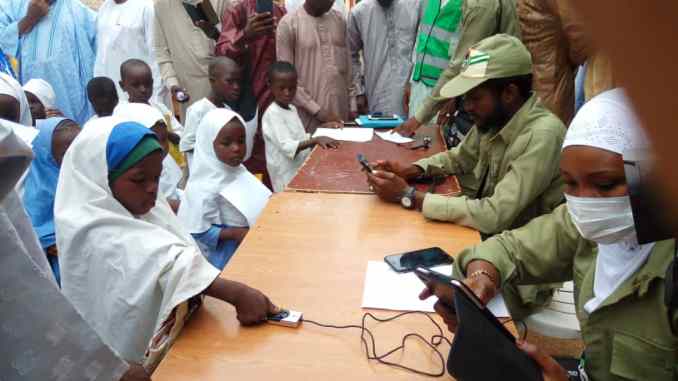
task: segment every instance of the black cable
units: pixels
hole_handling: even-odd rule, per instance
[[[379,318],[370,313],[365,313],[362,318],[361,325],[337,325],[325,324],[303,318],[303,322],[316,325],[323,328],[342,329],[348,329],[353,328],[361,330],[361,342],[366,352],[367,359],[376,361],[381,364],[398,368],[412,372],[421,375],[432,377],[442,377],[445,373],[445,358],[437,347],[444,341],[451,345],[450,340],[445,337],[442,329],[438,323],[428,314],[418,311],[411,311],[398,314],[388,318]],[[366,326],[367,317],[379,323],[389,322],[407,315],[413,314],[425,315],[434,325],[437,329],[439,333],[432,336],[430,341],[425,338],[421,335],[416,333],[408,333],[402,338],[401,345],[379,356],[376,351],[376,341],[374,335]],[[441,370],[436,373],[428,372],[412,368],[393,362],[385,360],[390,356],[400,350],[404,351],[406,342],[410,338],[419,339],[435,352],[441,363]]]

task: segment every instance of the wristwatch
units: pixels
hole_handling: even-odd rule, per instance
[[[415,205],[415,196],[416,190],[413,186],[409,186],[405,191],[400,201],[402,207],[406,209],[414,209]]]

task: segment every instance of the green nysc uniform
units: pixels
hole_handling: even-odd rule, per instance
[[[450,60],[447,67],[439,77],[431,95],[419,106],[415,115],[416,120],[422,123],[427,123],[433,118],[440,108],[447,100],[438,98],[442,87],[453,78],[459,74],[469,48],[486,38],[496,34],[502,33],[520,37],[520,27],[518,18],[516,13],[515,0],[464,0],[462,8],[461,22],[458,33],[459,39],[457,44],[450,44],[449,51]]]
[[[662,381],[678,380],[678,311],[668,309],[664,304],[665,272],[673,258],[676,242],[672,240],[657,242],[644,265],[618,288],[597,310],[589,315],[584,308],[585,303],[594,297],[593,289],[597,252],[596,244],[581,237],[569,216],[566,205],[562,205],[551,214],[539,217],[520,229],[505,232],[460,253],[455,264],[454,275],[462,280],[465,269],[471,261],[479,259],[492,263],[500,273],[501,283],[532,284],[574,280],[576,310],[585,347],[584,362],[585,370],[592,381],[642,380]]]
[[[542,105],[537,96],[533,94],[503,128],[498,132],[494,129],[482,133],[475,125],[458,146],[414,163],[430,176],[440,174],[457,176],[464,194],[458,197],[429,194],[425,196],[422,211],[424,216],[430,219],[450,222],[478,229],[485,237],[522,226],[537,216],[550,213],[563,201],[563,184],[559,170],[560,153],[566,130],[562,122]],[[554,285],[520,287],[518,292],[509,285],[502,290],[513,319],[522,319],[535,307],[540,306],[549,301]]]

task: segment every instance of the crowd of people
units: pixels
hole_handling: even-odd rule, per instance
[[[574,280],[576,304],[585,350],[580,366],[591,380],[672,380],[678,372],[678,313],[664,302],[665,272],[677,248],[673,240],[638,243],[624,169],[625,154],[650,147],[623,89],[617,86],[608,59],[594,47],[567,0],[362,0],[348,9],[343,0],[271,1],[267,11],[259,11],[263,0],[105,0],[96,12],[76,0],[4,0],[0,5],[0,157],[2,167],[0,217],[8,221],[0,232],[3,242],[16,242],[14,256],[25,252],[60,289],[62,295],[107,346],[131,367],[118,379],[147,380],[204,294],[234,305],[241,324],[258,324],[279,310],[264,293],[244,284],[220,277],[272,192],[283,192],[314,148],[338,149],[342,142],[313,134],[319,127],[338,128],[362,114],[396,115],[406,120],[393,131],[409,137],[426,124],[443,130],[449,150],[409,164],[397,158],[378,158],[365,178],[378,198],[421,213],[429,219],[467,226],[481,232],[483,242],[456,255],[454,276],[465,281],[484,303],[501,292],[513,318],[518,321],[548,303],[558,282]],[[416,190],[411,184],[418,179],[457,175],[463,194],[454,198]],[[518,345],[536,360],[548,380],[567,380],[565,370],[534,346],[520,341]],[[457,325],[451,302],[440,299],[435,307],[453,333]],[[22,136],[32,149],[28,151],[13,135]]]

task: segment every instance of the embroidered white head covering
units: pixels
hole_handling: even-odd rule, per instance
[[[0,95],[7,95],[17,100],[20,105],[20,113],[19,124],[27,126],[32,126],[33,122],[30,111],[30,107],[25,95],[24,91],[19,83],[14,78],[7,74],[0,72]]]
[[[30,79],[23,87],[24,91],[27,91],[35,95],[40,101],[46,109],[56,109],[56,95],[51,85],[46,81],[42,79]]]
[[[114,349],[128,362],[142,363],[150,340],[177,305],[204,291],[219,276],[219,271],[204,258],[195,242],[176,217],[163,197],[158,197],[155,206],[144,215],[135,218],[113,195],[108,180],[107,147],[110,134],[121,121],[115,117],[105,117],[89,122],[74,141],[63,159],[55,200],[55,226],[61,271],[63,293],[105,342]]]
[[[640,123],[635,114],[632,106],[623,89],[617,88],[600,94],[589,101],[579,110],[569,127],[563,143],[563,149],[570,146],[581,145],[599,148],[623,155],[626,151],[647,147],[648,141],[640,127]]]

